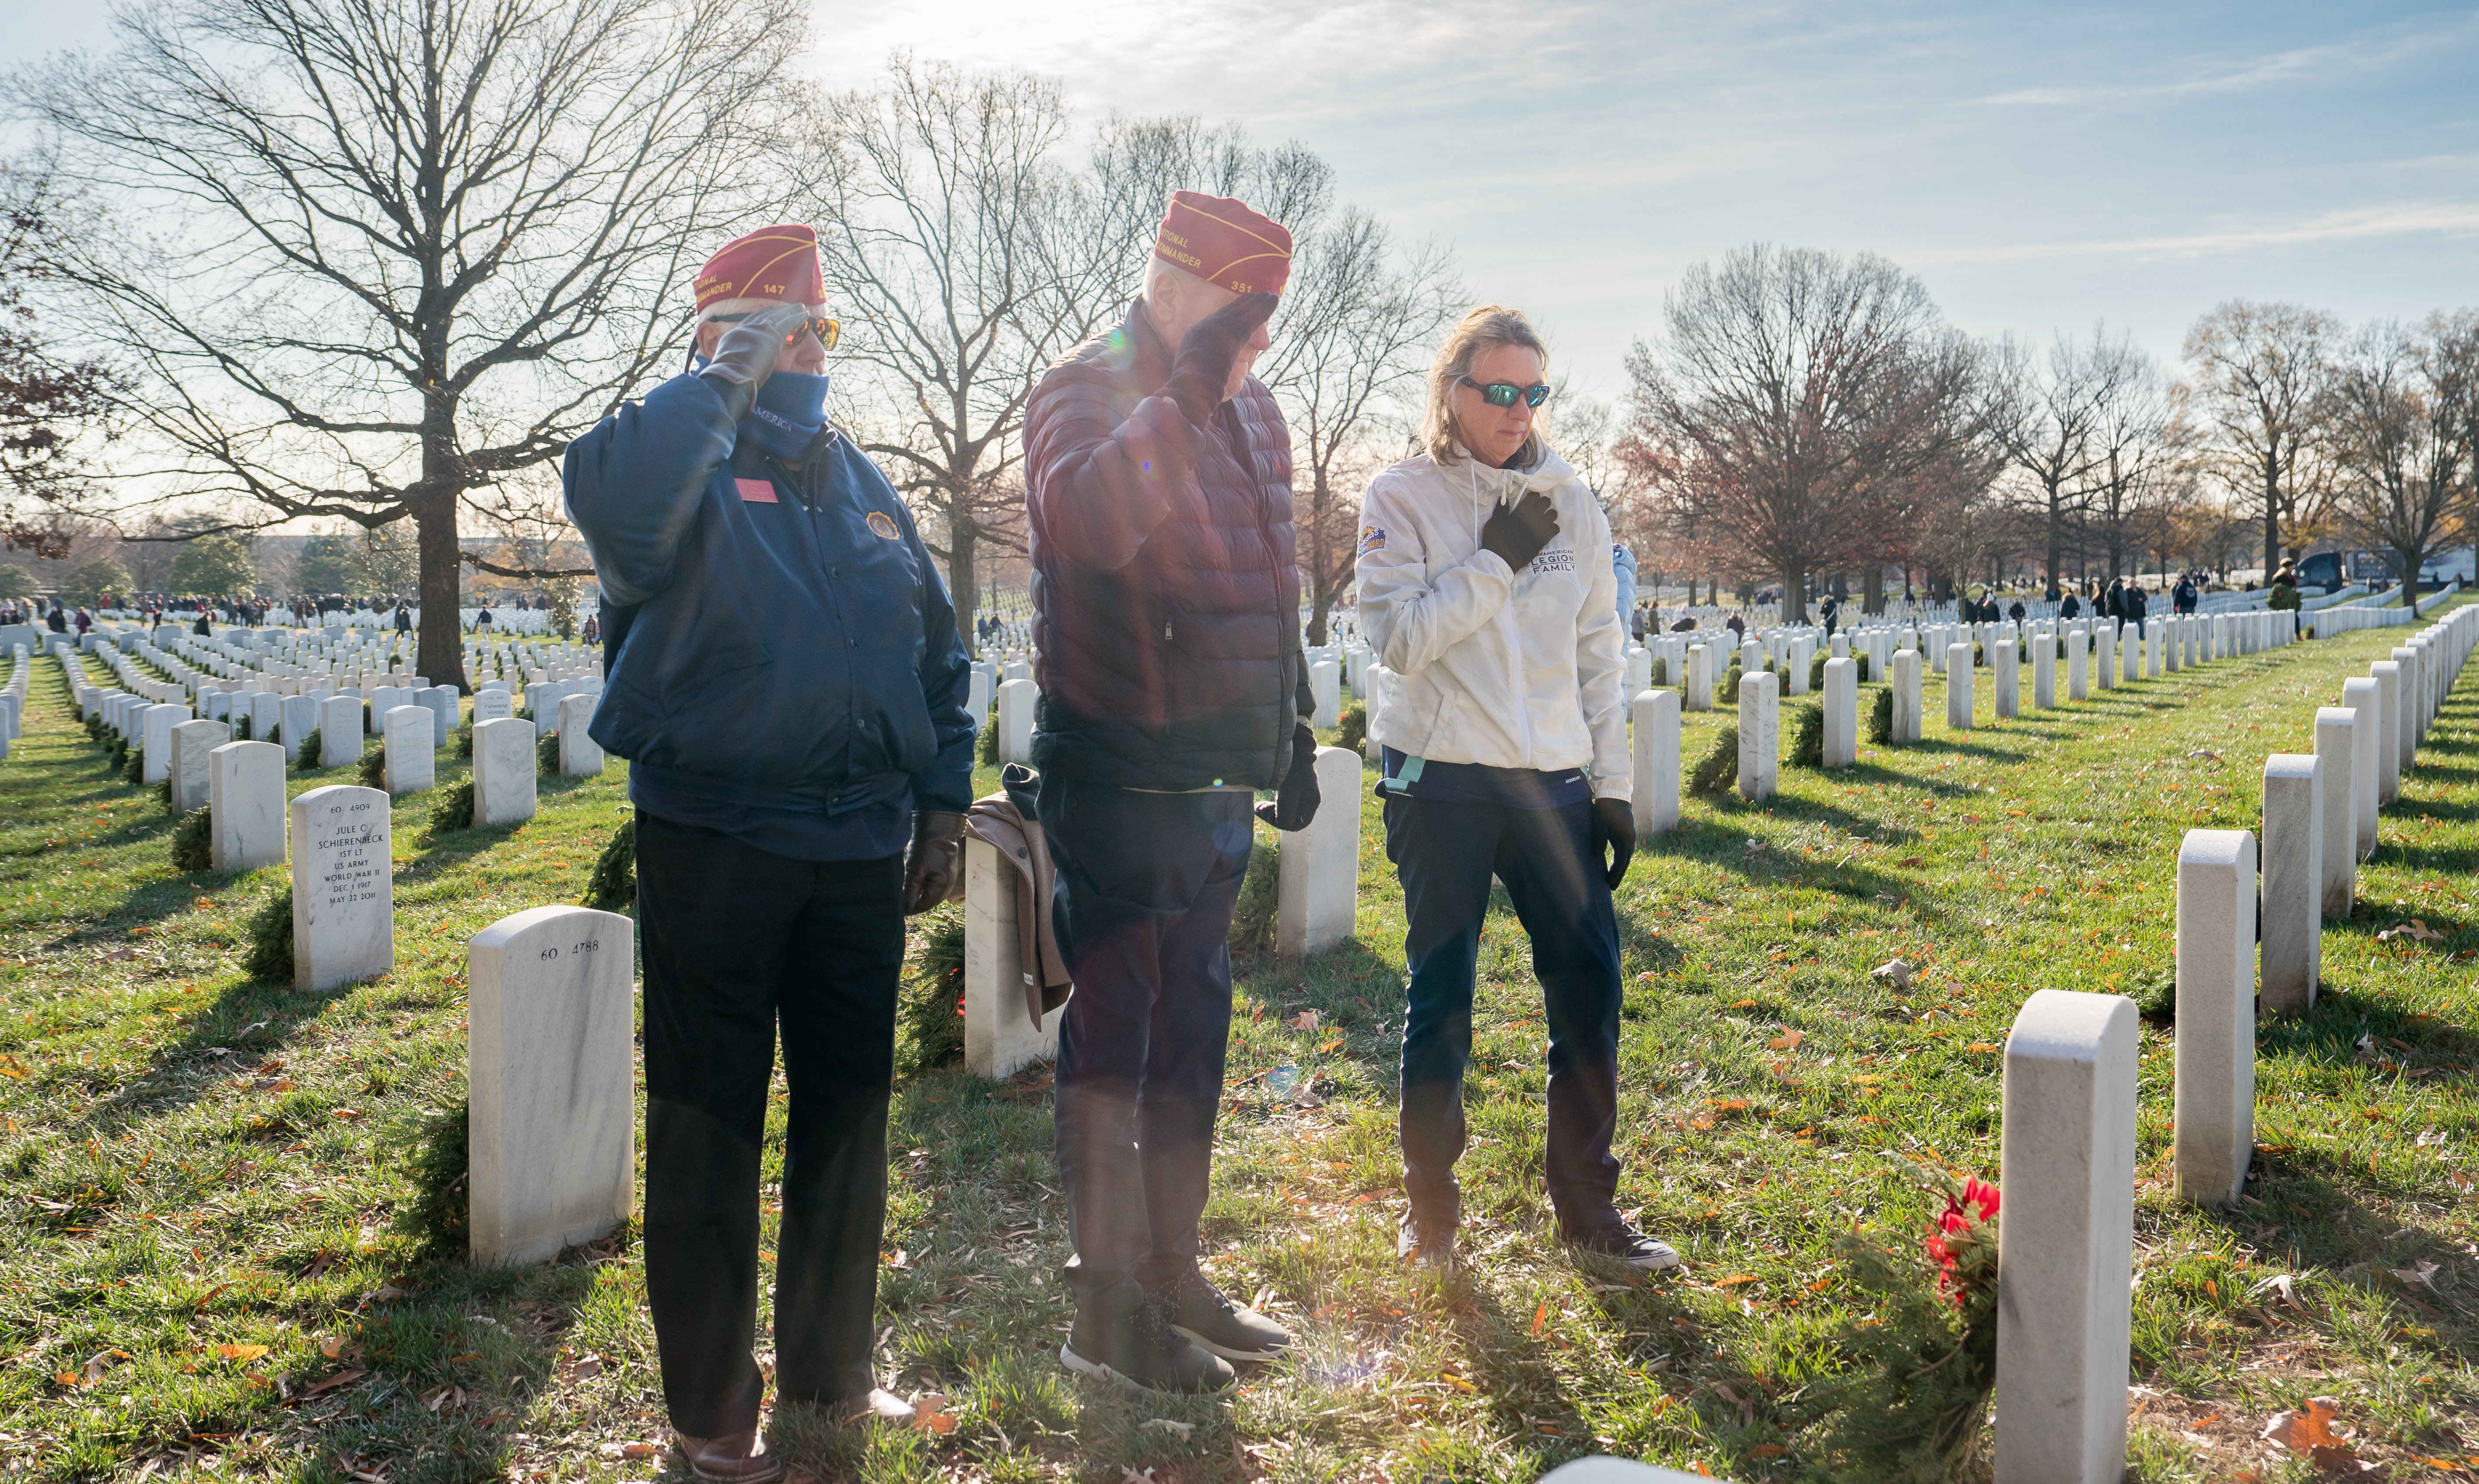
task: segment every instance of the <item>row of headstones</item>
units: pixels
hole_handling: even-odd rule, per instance
[[[1680,813],[1680,704],[1712,705],[1716,646],[1688,645],[1681,691],[1639,689],[1631,705],[1635,820],[1640,832],[1658,833],[1675,826]],[[1786,678],[1792,695],[1805,693],[1813,655],[1802,639],[1791,643],[1783,670],[1766,671],[1764,646],[1752,639],[1741,646],[1738,790],[1751,802],[1773,797],[1778,789],[1779,701]],[[2182,651],[2188,664],[2287,643],[2291,634],[2276,615],[2236,614],[2165,619],[2123,648],[2129,680],[2137,678],[2139,652],[2151,674],[2177,668]],[[2037,631],[2025,641],[2006,623],[1985,652],[1993,666],[1994,713],[2003,720],[2020,715],[2020,651],[2027,642],[2033,661],[2033,705],[2044,710],[2057,707],[2057,636]],[[1822,766],[1840,769],[1855,762],[1858,737],[1857,663],[1849,655],[1850,636],[1836,633],[1824,671]],[[1891,741],[1917,743],[1923,736],[1922,654],[1912,648],[1892,651],[1887,678],[1893,697]],[[1971,729],[1977,699],[1975,644],[1955,640],[1946,650],[1948,729]],[[2096,637],[2101,645],[2099,674],[2104,689],[2109,684],[2111,626],[2069,629],[2063,634],[2070,701],[2087,697],[2093,653],[2084,641]]]
[[[2407,626],[2415,622],[2421,612],[2448,600],[2460,586],[2458,580],[2411,607],[2380,606],[2370,602],[2357,602],[2327,607],[2305,615],[2304,621],[2316,638],[2327,638],[2366,627]]]
[[[2398,799],[2402,780],[2479,636],[2479,608],[2464,608],[2413,637],[2342,686],[2342,704],[2315,710],[2313,754],[2275,754],[2263,765],[2262,836],[2244,831],[2190,830],[2182,842],[2177,870],[2177,1161],[2181,1190],[2217,1205],[2235,1197],[2252,1151],[2253,1069],[2257,1005],[2273,1013],[2303,1013],[2313,1007],[2320,988],[2322,923],[2352,914],[2358,865],[2376,849],[2378,810]]]
[[[2373,852],[2376,806],[2390,798],[2479,637],[2479,608],[2464,608],[2344,685],[2344,706],[2318,708],[2314,755],[2276,755],[2266,760],[2262,876],[2254,834],[2241,831],[2188,831],[2177,866],[2173,1161],[2181,1197],[2221,1208],[2237,1199],[2253,1151],[2255,1007],[2290,1013],[2313,1005],[2323,921],[2351,911],[2358,861]],[[2133,1197],[2139,1049],[2134,1003],[2116,995],[2038,990],[2022,1010],[2006,1044],[2001,1154],[2005,1213],[2000,1234],[1995,1462],[1998,1484],[2116,1481],[2124,1471],[2130,1354]]]

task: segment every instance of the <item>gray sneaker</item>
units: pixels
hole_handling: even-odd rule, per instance
[[[1577,1232],[1562,1232],[1562,1240],[1570,1248],[1617,1262],[1627,1269],[1640,1272],[1665,1270],[1679,1267],[1681,1260],[1675,1249],[1643,1235],[1623,1218],[1613,1218],[1610,1222]]]
[[[1077,1373],[1140,1390],[1191,1394],[1225,1391],[1237,1381],[1230,1363],[1205,1350],[1171,1325],[1171,1306],[1146,1294],[1132,1278],[1123,1277],[1098,1291],[1079,1296],[1071,1337],[1061,1348],[1061,1363]]]
[[[1192,1267],[1150,1292],[1154,1301],[1163,1306],[1170,1328],[1211,1353],[1233,1362],[1267,1362],[1278,1358],[1291,1342],[1291,1336],[1281,1325],[1250,1308],[1237,1304]]]

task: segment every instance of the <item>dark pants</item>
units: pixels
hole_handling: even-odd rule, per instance
[[[1423,1216],[1452,1220],[1460,1215],[1454,1165],[1467,1145],[1461,1081],[1470,1054],[1477,946],[1494,874],[1500,879],[1532,943],[1534,973],[1543,989],[1548,1036],[1546,1183],[1560,1226],[1569,1231],[1589,1229],[1612,1220],[1619,1164],[1610,1152],[1615,1123],[1621,984],[1614,910],[1602,869],[1593,857],[1589,804],[1536,809],[1389,797],[1384,808],[1389,857],[1398,868],[1408,920],[1409,1006],[1402,1051],[1400,1134],[1408,1199]]]
[[[1229,926],[1252,843],[1251,794],[1152,794],[1075,781],[1045,780],[1037,807],[1056,872],[1054,925],[1075,989],[1062,1013],[1056,1076],[1056,1149],[1077,1257],[1067,1273],[1072,1288],[1086,1293],[1129,1274],[1155,1283],[1193,1265],[1198,1252],[1198,1222],[1208,1195],[1214,1125],[1221,1090],[1231,1006]]]
[[[761,1152],[779,1023],[789,1096],[775,1279],[778,1399],[829,1403],[871,1389],[872,1327],[886,1192],[885,1139],[897,986],[904,947],[901,857],[821,864],[774,856],[717,832],[639,814],[635,841],[644,951],[644,1036],[647,1089],[645,1269],[666,1400],[674,1427],[694,1437],[717,1437],[756,1424],[764,1381],[752,1354],[759,1279]]]

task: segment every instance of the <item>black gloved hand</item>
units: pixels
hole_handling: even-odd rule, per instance
[[[1306,721],[1295,724],[1291,762],[1273,804],[1260,803],[1255,807],[1256,815],[1280,832],[1293,832],[1306,829],[1314,818],[1321,801],[1315,771],[1316,738],[1312,729]]]
[[[1600,863],[1605,847],[1610,853],[1605,872],[1608,887],[1615,890],[1625,876],[1638,840],[1630,802],[1605,797],[1596,797],[1592,803],[1591,847],[1594,862]]]
[[[902,910],[905,915],[917,914],[948,899],[958,882],[962,836],[965,821],[964,814],[940,811],[920,811],[915,813],[915,832],[905,872]]]
[[[1500,500],[1482,528],[1480,547],[1500,555],[1514,573],[1520,574],[1559,532],[1559,525],[1553,505],[1546,493],[1535,491],[1523,495],[1512,509]]]
[[[720,339],[709,365],[699,373],[721,394],[734,424],[746,418],[766,379],[776,371],[780,354],[799,326],[808,320],[808,310],[803,305],[786,304],[760,310],[728,328]]]
[[[1246,294],[1198,322],[1182,337],[1167,390],[1190,423],[1202,425],[1221,404],[1238,356],[1253,333],[1270,318],[1279,296],[1268,293]]]

